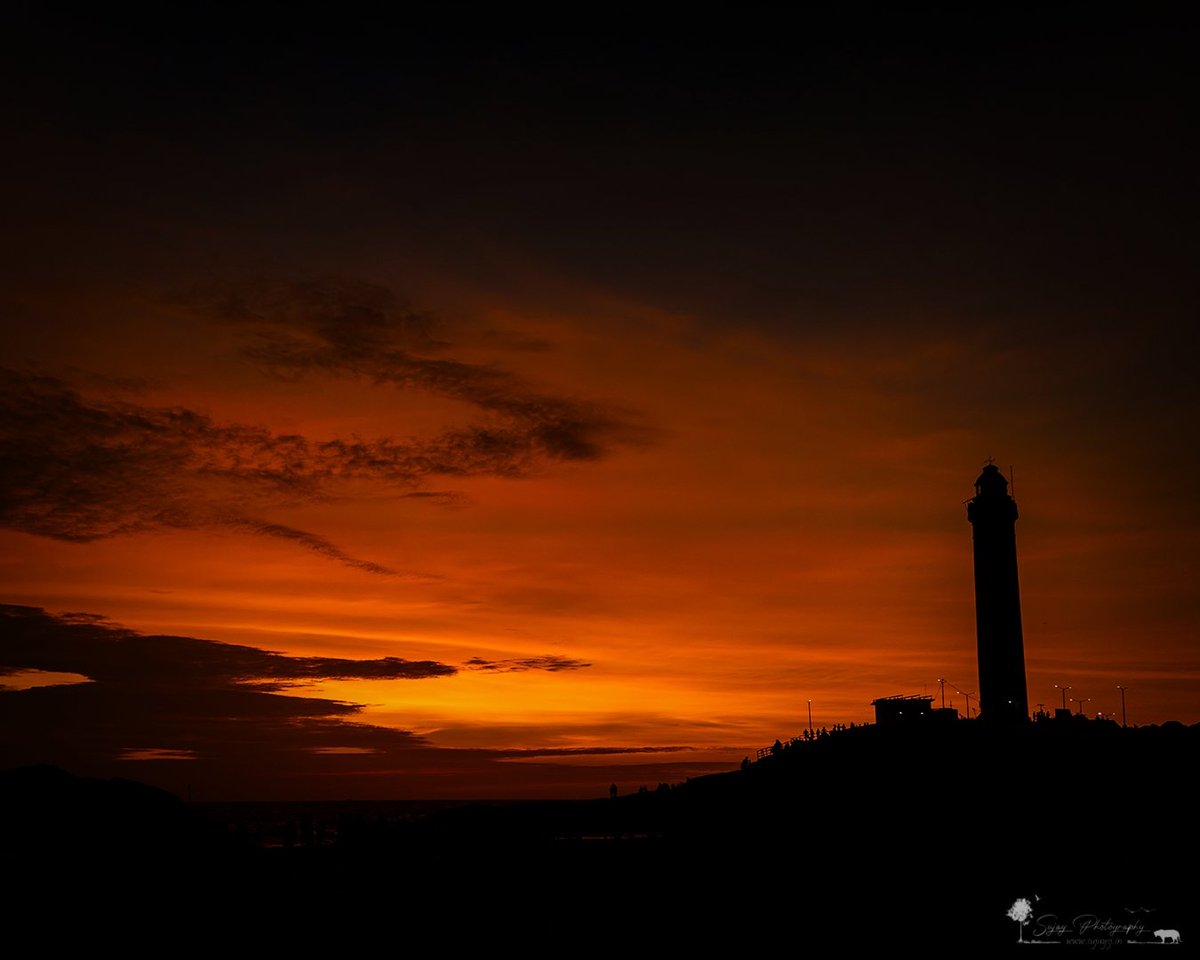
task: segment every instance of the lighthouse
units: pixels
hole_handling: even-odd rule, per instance
[[[1008,482],[997,467],[989,462],[975,482],[976,495],[968,503],[967,517],[973,528],[973,541],[980,704],[980,719],[992,723],[1015,723],[1028,719],[1028,707],[1014,526],[1018,516],[1016,504],[1008,492]]]

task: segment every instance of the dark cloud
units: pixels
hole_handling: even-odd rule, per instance
[[[498,660],[488,660],[478,657],[471,658],[464,663],[467,669],[492,672],[518,672],[532,670],[543,670],[551,672],[580,669],[590,667],[590,663],[574,658],[552,655]]]
[[[322,679],[422,679],[454,675],[454,666],[390,657],[372,660],[288,656],[251,647],[187,637],[142,635],[92,615],[74,614],[55,617],[38,608],[4,605],[0,606],[0,672],[30,669],[71,671],[88,677],[94,682],[0,691],[0,765],[51,762],[79,770],[96,770],[120,760],[154,761],[170,757],[173,764],[214,764],[228,775],[247,774],[257,763],[282,773],[295,765],[294,756],[318,748],[360,747],[374,754],[429,749],[424,740],[408,732],[354,722],[360,704],[280,693],[290,687]]]
[[[316,440],[239,423],[222,423],[183,407],[151,407],[121,400],[86,396],[65,381],[49,376],[0,369],[0,526],[66,541],[81,542],[155,529],[230,529],[283,540],[375,575],[397,572],[377,563],[353,557],[319,534],[277,523],[261,516],[273,508],[334,498],[350,480],[374,480],[395,488],[397,495],[451,505],[462,500],[452,491],[423,489],[431,479],[481,475],[519,477],[544,460],[595,459],[616,443],[633,440],[638,432],[615,414],[593,405],[529,391],[511,373],[428,355],[443,349],[430,321],[395,308],[390,293],[375,287],[298,285],[252,306],[239,299],[221,301],[220,313],[264,328],[250,353],[271,372],[301,375],[318,371],[422,389],[468,401],[485,413],[484,422],[453,428],[426,439],[361,438]]]
[[[10,672],[27,669],[80,673],[98,682],[199,689],[252,687],[255,691],[274,691],[293,684],[333,679],[424,679],[455,675],[456,667],[434,661],[415,661],[394,657],[364,660],[323,657],[296,657],[252,647],[189,637],[145,635],[123,628],[93,614],[66,614],[57,618],[38,608],[0,604],[0,669]]]
[[[601,792],[612,779],[636,775],[652,780],[677,779],[716,767],[695,764],[669,772],[666,765],[633,769],[553,764],[554,757],[673,753],[687,747],[599,747],[508,750],[438,748],[410,732],[360,722],[360,704],[281,693],[293,685],[320,679],[418,679],[452,675],[456,668],[443,664],[390,657],[371,660],[287,656],[250,647],[179,636],[144,636],[91,614],[50,615],[36,607],[0,605],[0,673],[25,669],[68,670],[90,677],[93,682],[0,691],[0,767],[50,763],[87,775],[132,775],[185,794],[196,788],[205,798],[336,797],[358,796],[541,795],[546,789],[577,796],[581,789]]]

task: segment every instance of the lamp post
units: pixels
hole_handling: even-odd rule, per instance
[[[1067,709],[1066,703],[1067,697],[1067,691],[1073,688],[1070,686],[1061,686],[1055,683],[1055,688],[1060,690],[1062,694],[1062,707],[1064,711]]]
[[[1090,701],[1090,698],[1085,698],[1081,699],[1077,698],[1070,698],[1072,702],[1076,702],[1079,706],[1079,715],[1083,717],[1083,704]]]
[[[812,730],[812,700],[808,698],[808,729],[811,740]]]
[[[971,706],[970,704],[971,698],[975,696],[975,692],[967,692],[963,691],[951,682],[951,685],[956,692],[963,696],[966,702],[966,719],[971,719]]]
[[[1128,688],[1126,686],[1118,685],[1117,687],[1121,694],[1122,716],[1122,727],[1126,727],[1126,710],[1125,693]]]
[[[940,684],[941,690],[941,704],[943,711],[946,705],[945,700],[945,688],[946,680],[943,678],[938,678],[937,682]]]

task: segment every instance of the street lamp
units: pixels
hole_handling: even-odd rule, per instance
[[[1126,727],[1126,712],[1125,693],[1128,688],[1126,686],[1118,685],[1117,688],[1121,693],[1122,715],[1122,727]]]
[[[1061,686],[1055,683],[1055,688],[1060,690],[1062,694],[1062,707],[1064,711],[1067,709],[1066,703],[1067,697],[1067,691],[1073,688],[1070,686]]]
[[[971,719],[971,710],[970,699],[975,695],[973,691],[969,693],[964,691],[951,684],[956,691],[966,699],[966,718]]]

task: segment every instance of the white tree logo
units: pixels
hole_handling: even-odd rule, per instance
[[[1031,917],[1033,908],[1029,900],[1025,898],[1018,898],[1007,912],[1006,916],[1013,920],[1019,924],[1019,933],[1018,942],[1023,942],[1023,928],[1029,921]]]

